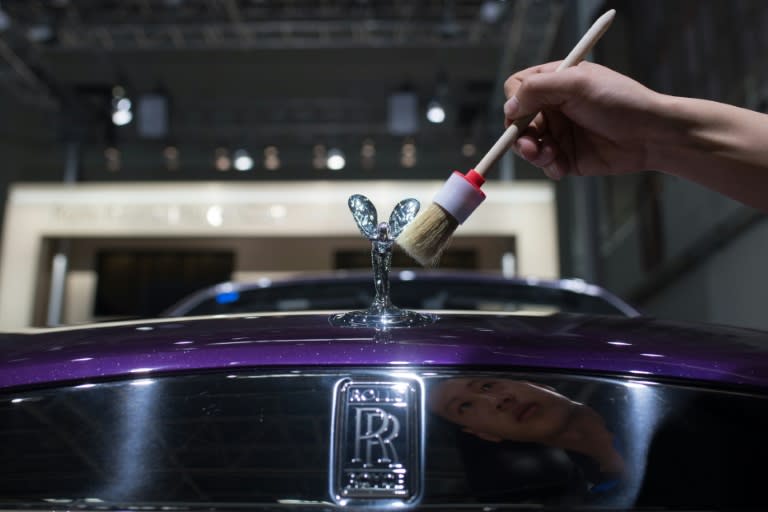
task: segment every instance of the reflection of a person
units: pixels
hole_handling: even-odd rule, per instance
[[[764,439],[768,426],[768,413],[763,399],[731,393],[670,389],[654,390],[640,386],[621,388],[630,392],[595,393],[589,405],[574,401],[546,385],[518,380],[479,377],[442,379],[430,387],[427,400],[430,411],[466,432],[457,439],[462,459],[473,461],[473,466],[465,465],[468,480],[472,479],[472,470],[483,473],[469,485],[481,492],[491,492],[502,498],[543,500],[552,498],[555,504],[563,503],[562,498],[623,509],[629,506],[718,510],[768,510],[768,495],[762,492],[768,448]],[[560,486],[538,493],[535,485],[548,479]],[[566,455],[567,464],[552,464],[553,452]],[[571,479],[570,466],[575,469],[577,476]]]
[[[430,390],[429,407],[434,413],[459,426],[466,432],[485,440],[493,442],[511,441],[536,443],[584,455],[598,463],[601,480],[609,480],[622,474],[625,467],[624,459],[618,449],[614,434],[608,430],[602,417],[593,409],[583,404],[573,401],[545,385],[508,379],[456,378],[442,381]]]

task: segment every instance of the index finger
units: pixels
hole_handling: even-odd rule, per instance
[[[524,79],[533,75],[541,73],[554,72],[562,61],[554,61],[524,69],[513,74],[504,82],[504,90],[506,98],[508,99],[516,93]]]

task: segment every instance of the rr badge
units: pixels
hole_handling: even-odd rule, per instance
[[[415,380],[383,379],[368,381],[345,379],[336,384],[334,420],[332,427],[331,478],[332,491],[337,501],[386,499],[410,502],[419,494],[422,468],[422,437],[421,385]]]

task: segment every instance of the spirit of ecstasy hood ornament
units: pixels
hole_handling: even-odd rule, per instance
[[[375,291],[374,301],[366,311],[353,311],[348,313],[333,315],[330,320],[333,325],[352,327],[371,327],[380,330],[396,327],[412,327],[430,324],[436,320],[434,316],[401,309],[393,305],[390,298],[390,285],[389,276],[394,242],[407,224],[413,220],[420,208],[420,202],[411,198],[400,201],[393,210],[388,222],[377,222],[377,212],[375,207],[367,197],[357,194],[349,197],[348,204],[357,225],[363,236],[372,242],[371,250]]]

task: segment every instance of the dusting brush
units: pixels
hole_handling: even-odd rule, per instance
[[[506,152],[538,114],[534,113],[516,120],[511,124],[477,165],[465,174],[455,171],[435,196],[432,203],[407,226],[396,241],[408,254],[423,266],[435,266],[459,224],[463,224],[486,197],[481,188],[485,180],[484,175]],[[598,18],[558,67],[556,72],[572,66],[583,60],[610,25],[615,15],[615,10],[610,10]]]

